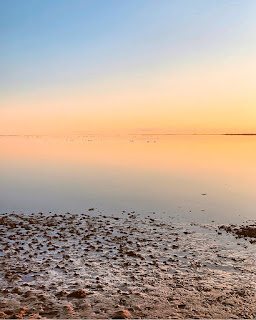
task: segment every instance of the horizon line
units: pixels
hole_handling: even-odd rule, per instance
[[[197,135],[198,136],[212,136],[210,135],[219,136],[229,135],[234,136],[252,136],[256,135],[256,133],[129,133],[124,135],[147,135],[145,136],[152,135],[174,135],[179,136],[184,135],[193,136]],[[112,134],[92,133],[80,134],[76,134],[72,133],[74,134],[0,134],[0,136],[48,136],[62,136],[79,135],[83,136],[88,135],[121,135],[123,134],[118,133]]]

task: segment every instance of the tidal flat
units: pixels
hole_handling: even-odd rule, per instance
[[[105,215],[92,208],[83,214],[65,213],[61,214],[47,213],[28,214],[24,213],[1,213],[0,218],[0,284],[0,318],[74,318],[201,318],[256,318],[256,247],[254,234],[248,238],[229,231],[228,226],[222,226],[215,223],[181,222],[174,219],[168,221],[152,216],[142,216],[136,212],[121,212],[119,216]],[[249,221],[250,228],[256,228],[255,221]],[[239,230],[238,226],[233,226],[230,230]]]

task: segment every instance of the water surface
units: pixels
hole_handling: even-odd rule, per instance
[[[0,136],[0,212],[7,212],[56,212],[85,212],[91,207],[103,212],[118,214],[123,210],[129,210],[151,215],[155,212],[163,217],[185,217],[191,220],[233,222],[256,218],[256,136],[198,136],[138,135],[108,137],[96,135],[90,136],[49,137],[43,136]]]

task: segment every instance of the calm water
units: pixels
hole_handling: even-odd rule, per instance
[[[256,219],[256,137],[244,136],[136,136],[114,137],[91,136],[53,137],[9,136],[0,136],[0,212],[30,212],[86,212],[91,206],[107,213],[119,214],[123,210],[133,210],[145,214],[155,212],[163,217],[178,216],[193,220],[225,222],[233,222]]]

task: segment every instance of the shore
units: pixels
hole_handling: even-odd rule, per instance
[[[5,213],[0,215],[0,318],[92,318],[219,318],[256,318],[256,248],[254,233],[248,239],[236,232],[240,227],[229,227],[212,224],[203,224],[191,222],[183,223],[175,221],[166,222],[152,217],[143,217],[133,212],[124,212],[119,217],[107,216],[96,212],[92,207],[86,214],[46,214],[42,213],[32,214],[9,214]]]

